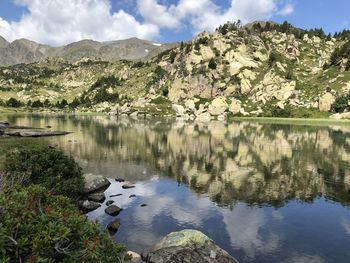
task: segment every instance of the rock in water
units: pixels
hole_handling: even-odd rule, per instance
[[[225,251],[219,247],[208,237],[199,231],[193,230],[183,230],[183,231],[172,233],[167,236],[158,244],[152,252],[142,254],[142,258],[145,262],[152,263],[217,263],[239,263]]]
[[[112,200],[110,200],[106,202],[106,206],[109,206],[113,204],[115,202]]]
[[[11,125],[6,121],[0,121],[0,129],[4,129],[9,127]]]
[[[86,193],[90,193],[95,192],[99,190],[109,188],[107,187],[111,184],[108,179],[100,175],[86,174],[84,174],[84,178],[85,182],[84,191]]]
[[[0,128],[0,136],[4,135],[4,130]]]
[[[121,187],[124,189],[128,189],[135,188],[135,186],[134,185],[126,184]]]
[[[107,229],[110,233],[112,235],[116,234],[116,233],[118,230],[121,224],[119,219],[117,219],[111,222],[107,225]]]
[[[120,178],[116,178],[118,179],[115,179],[115,181],[120,183],[125,182],[125,179]]]
[[[60,136],[70,134],[70,132],[52,131],[47,131],[29,130],[16,130],[14,131],[10,131],[6,132],[6,135],[10,136],[19,137],[45,137]]]
[[[105,213],[112,216],[116,216],[120,214],[119,213],[123,210],[122,209],[115,205],[111,205],[109,206],[105,209]]]
[[[97,202],[85,200],[86,201],[80,201],[78,205],[80,210],[81,210],[85,213],[87,213],[97,209],[97,208],[101,207],[101,204],[97,203]]]
[[[106,198],[104,193],[94,193],[92,194],[91,194],[88,196],[88,200],[101,203],[105,201]]]

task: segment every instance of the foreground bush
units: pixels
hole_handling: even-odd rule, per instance
[[[118,262],[124,247],[117,244],[104,233],[100,231],[98,226],[91,222],[74,207],[68,198],[54,195],[43,187],[37,186],[32,186],[18,190],[10,190],[0,193],[0,262],[107,262]]]
[[[81,169],[74,159],[65,155],[61,151],[45,146],[34,146],[30,147],[19,147],[9,152],[5,158],[4,167],[7,176],[15,178],[22,178],[22,181],[17,183],[24,185],[34,184],[43,186],[54,194],[63,195],[75,199],[79,197],[83,190],[84,182]]]

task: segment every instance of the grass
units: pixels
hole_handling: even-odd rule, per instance
[[[340,125],[348,125],[350,124],[350,120],[340,120],[320,118],[309,118],[311,119],[303,118],[286,118],[266,117],[233,117],[232,120],[247,121],[257,122],[262,123],[272,123],[283,124],[304,125],[335,125],[333,124]]]

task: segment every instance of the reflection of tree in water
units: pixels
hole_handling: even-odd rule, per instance
[[[222,206],[228,206],[237,201],[243,201],[251,204],[281,206],[288,201],[294,199],[311,202],[320,195],[345,204],[350,202],[350,130],[345,127],[268,124],[260,124],[252,122],[238,122],[227,124],[212,122],[208,124],[159,122],[140,120],[132,120],[85,116],[76,117],[75,116],[56,119],[57,126],[76,132],[72,136],[81,142],[70,146],[63,138],[60,143],[68,148],[81,162],[91,166],[131,162],[155,168],[180,182],[188,184],[192,190],[200,194],[208,194],[213,201]],[[141,180],[145,180],[144,176],[136,175]]]

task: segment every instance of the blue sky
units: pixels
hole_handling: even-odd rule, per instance
[[[350,0],[344,0],[0,0],[0,34],[10,41],[19,38],[26,38],[43,43],[54,45],[60,45],[86,38],[90,38],[101,41],[136,37],[165,42],[177,41],[191,39],[195,34],[204,30],[211,31],[220,24],[230,20],[240,19],[247,23],[256,20],[273,20],[279,22],[288,21],[297,27],[308,28],[323,27],[326,32],[335,32],[350,27]]]

